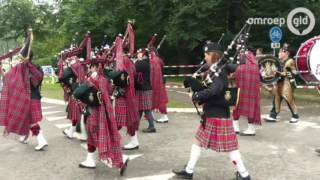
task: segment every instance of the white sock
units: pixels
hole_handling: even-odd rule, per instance
[[[239,172],[242,177],[247,177],[249,174],[245,167],[241,157],[240,151],[238,150],[236,150],[229,153],[229,154],[232,164],[236,167],[238,172]]]
[[[123,163],[125,163],[128,158],[129,160],[129,156],[124,154],[122,156],[123,159]]]
[[[194,169],[198,160],[199,160],[201,153],[201,147],[195,144],[193,144],[191,148],[190,158],[188,163],[186,167],[186,172],[189,173],[193,173],[194,171]]]

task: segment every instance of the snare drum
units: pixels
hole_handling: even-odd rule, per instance
[[[320,36],[318,36],[311,39],[310,39],[302,44],[301,45],[297,53],[296,58],[296,66],[300,76],[307,84],[320,84]]]
[[[258,62],[259,66],[260,75],[260,79],[263,84],[270,85],[276,83],[280,78],[278,72],[281,72],[282,70],[281,64],[279,59],[271,55],[264,55],[260,57]]]

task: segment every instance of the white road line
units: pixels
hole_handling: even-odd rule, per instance
[[[55,107],[57,106],[44,106],[43,105],[42,110],[50,109]]]
[[[132,155],[127,155],[131,161],[132,160],[135,159],[144,155],[145,154],[134,154]]]
[[[54,99],[46,98],[45,97],[40,100],[43,102],[52,104],[65,105],[66,105],[66,102],[62,100],[60,100]]]
[[[272,145],[268,145],[268,147],[274,150],[278,150],[280,148],[276,146],[271,144]]]
[[[292,148],[289,148],[287,149],[288,153],[296,153],[296,150]]]
[[[46,117],[47,120],[51,122],[54,121],[66,119],[66,116],[56,116],[54,117]]]
[[[311,128],[316,126],[319,124],[312,122],[304,121],[300,121],[297,123],[293,124],[291,124],[295,126],[295,130],[294,128],[293,130],[298,132],[303,130],[307,128]]]
[[[175,174],[171,173],[167,174],[156,175],[150,176],[140,177],[132,178],[128,178],[125,180],[167,180],[173,177]]]
[[[63,129],[71,126],[71,123],[66,123],[68,124],[55,124],[56,127],[60,129]]]
[[[49,115],[63,112],[65,111],[50,111],[48,112],[44,112],[41,114],[45,115]]]

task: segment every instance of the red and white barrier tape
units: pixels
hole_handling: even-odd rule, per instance
[[[316,89],[320,88],[320,86],[297,86],[298,89]],[[182,85],[166,85],[166,88],[178,89],[179,88],[184,88],[184,86]]]
[[[184,86],[180,85],[166,85],[166,88],[174,88],[172,89],[180,88],[184,88]]]
[[[320,88],[320,86],[297,86],[298,89],[316,89]]]
[[[164,66],[164,68],[186,68],[193,67],[197,67],[200,65],[167,65],[169,66]]]

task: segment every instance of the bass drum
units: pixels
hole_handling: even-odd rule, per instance
[[[275,83],[280,79],[278,72],[281,72],[282,70],[281,64],[279,59],[273,56],[269,55],[262,55],[264,56],[260,56],[258,63],[259,65],[260,77],[261,83],[269,85]]]
[[[302,44],[301,45],[296,55],[296,66],[300,76],[306,83],[307,84],[320,84],[320,36],[318,36],[308,40]]]

